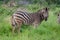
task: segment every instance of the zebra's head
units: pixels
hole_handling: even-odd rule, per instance
[[[48,7],[44,8],[39,11],[40,17],[46,21],[47,21],[48,17],[48,8],[46,8]]]
[[[57,16],[59,16],[57,18],[57,22],[60,23],[60,14],[59,12]]]

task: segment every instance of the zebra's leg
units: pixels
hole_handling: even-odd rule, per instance
[[[12,32],[14,35],[15,30],[17,25],[13,18],[11,20],[12,28]]]
[[[14,35],[15,31],[16,27],[14,27],[16,26],[12,27],[12,32]]]
[[[12,21],[12,33],[14,34],[15,33],[16,25],[14,21]]]
[[[15,21],[12,21],[12,32],[14,35],[15,32],[15,28],[16,30],[17,25]]]
[[[35,29],[36,28],[37,28],[39,24],[37,21],[34,21],[33,25]]]
[[[39,24],[35,23],[33,24],[34,28],[37,28],[39,26],[37,25]]]
[[[17,32],[20,33],[21,25],[22,25],[22,21],[20,21],[17,26],[18,26]]]

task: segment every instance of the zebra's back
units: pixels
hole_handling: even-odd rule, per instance
[[[26,12],[20,11],[18,11],[14,13],[13,16],[16,23],[17,21],[20,22],[22,20],[24,24],[28,24],[26,25],[32,24],[33,20],[31,16]]]

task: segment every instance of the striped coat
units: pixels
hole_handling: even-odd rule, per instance
[[[58,18],[57,16],[57,23],[59,23],[60,25],[60,10],[57,14]]]
[[[34,13],[29,13],[21,11],[19,11],[15,12],[12,16],[12,21],[11,19],[12,25],[13,27],[14,25],[13,29],[13,33],[14,31],[16,26],[18,26],[19,31],[20,29],[20,28],[23,23],[27,25],[29,25],[33,24],[35,28],[36,27],[37,27],[39,23],[40,23],[44,20],[47,20],[48,16],[48,8],[44,8]]]

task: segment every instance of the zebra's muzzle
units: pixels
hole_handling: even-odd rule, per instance
[[[45,21],[47,21],[47,17],[46,16]]]

